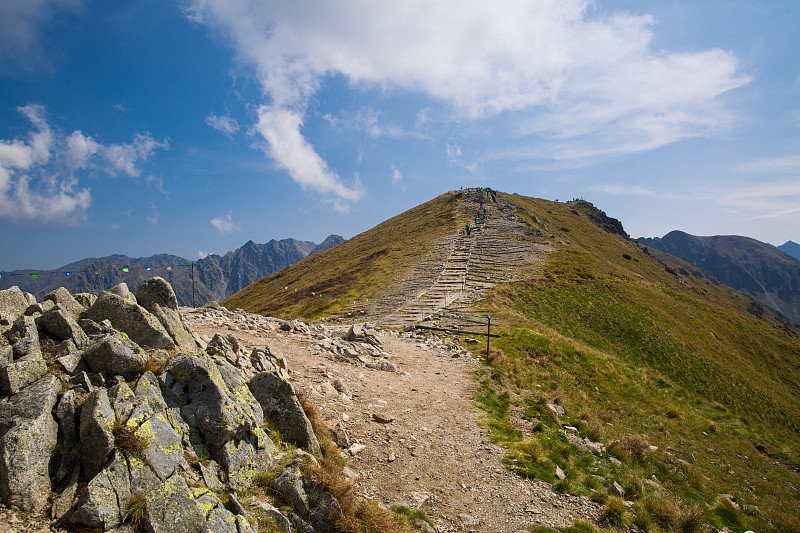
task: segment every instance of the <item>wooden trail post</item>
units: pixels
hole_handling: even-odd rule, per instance
[[[487,363],[489,359],[490,339],[490,335],[491,319],[490,315],[487,314],[487,350],[486,348],[487,356]]]
[[[193,260],[191,263],[192,283],[192,303],[193,303],[192,307],[194,308],[196,307],[195,302],[195,289],[194,266],[195,262]]]

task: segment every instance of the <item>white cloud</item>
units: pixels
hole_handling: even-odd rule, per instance
[[[147,222],[153,226],[158,225],[160,214],[156,205],[151,202],[147,205],[150,210],[150,216],[146,217]]]
[[[458,166],[467,170],[474,175],[477,171],[477,163],[473,161],[469,163],[465,162],[463,158],[463,154],[460,146],[453,144],[447,143],[445,147],[445,151],[449,162],[454,165]]]
[[[399,186],[404,189],[403,181],[403,177],[399,169],[395,165],[391,165],[391,181],[393,186]]]
[[[211,219],[211,223],[217,230],[221,234],[231,233],[241,230],[237,225],[233,223],[232,218],[232,213],[228,212],[226,215],[222,215],[218,217]]]
[[[149,132],[144,134],[135,134],[133,142],[129,143],[114,144],[101,148],[100,153],[105,161],[106,165],[104,170],[110,175],[115,176],[121,173],[133,177],[138,177],[142,171],[138,168],[138,163],[146,161],[157,149],[168,149],[168,142],[165,140],[161,142],[156,141]]]
[[[66,135],[52,129],[48,123],[45,107],[38,105],[28,105],[17,109],[33,126],[25,139],[0,140],[0,218],[17,225],[60,223],[76,225],[84,218],[91,203],[91,193],[89,188],[79,187],[78,171],[89,169],[98,169],[112,175],[122,170],[133,177],[140,174],[137,163],[145,160],[158,148],[166,147],[166,143],[157,143],[149,134],[135,136],[133,143],[105,146],[78,130]]]
[[[261,105],[258,110],[258,122],[255,127],[267,143],[265,151],[278,165],[289,173],[293,180],[300,184],[304,189],[308,188],[320,193],[333,195],[340,200],[352,202],[360,200],[364,194],[363,190],[357,182],[351,187],[346,186],[337,174],[329,169],[328,165],[314,150],[301,133],[302,115],[293,111]]]
[[[326,77],[343,75],[354,89],[377,86],[389,93],[399,90],[425,94],[453,109],[460,117],[476,119],[508,114],[517,124],[518,147],[495,157],[586,161],[651,149],[684,139],[712,134],[730,126],[734,118],[718,97],[750,82],[733,54],[719,49],[673,52],[654,48],[654,19],[650,16],[618,13],[607,16],[596,13],[590,0],[472,1],[433,3],[422,0],[398,2],[351,1],[330,3],[270,0],[192,0],[189,17],[214,27],[231,39],[241,58],[255,65],[264,92],[274,110],[289,110],[302,117],[309,101]]]
[[[607,184],[590,187],[593,189],[592,190],[616,196],[628,196],[651,197],[657,196],[653,190],[639,186],[618,185],[612,184]]]
[[[219,116],[211,114],[205,118],[206,124],[215,129],[221,132],[231,138],[239,129],[239,124],[235,119],[229,116]]]
[[[800,155],[792,155],[783,157],[768,159],[761,159],[740,165],[734,169],[741,172],[754,173],[787,173],[800,174]]]
[[[46,66],[49,62],[41,41],[42,31],[59,11],[69,11],[76,12],[82,10],[83,0],[0,0],[0,71],[7,70],[10,66],[24,70],[33,70],[38,67]]]
[[[199,251],[198,252],[198,257],[199,259],[203,259],[207,257],[210,254],[201,250]]]

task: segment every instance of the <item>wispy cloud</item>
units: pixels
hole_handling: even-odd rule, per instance
[[[673,52],[654,47],[654,17],[620,12],[601,16],[588,0],[543,0],[535,2],[464,0],[455,9],[452,4],[423,1],[319,4],[309,0],[286,3],[278,0],[192,0],[188,16],[223,32],[233,43],[240,55],[253,65],[272,109],[289,111],[302,118],[310,100],[328,76],[343,75],[354,89],[379,87],[388,93],[406,91],[425,95],[453,110],[462,120],[505,116],[515,126],[516,141],[510,150],[493,152],[492,157],[508,159],[551,159],[575,166],[600,159],[657,148],[683,139],[717,134],[734,124],[736,118],[719,97],[750,82],[733,53],[717,49]]]
[[[783,173],[790,173],[800,175],[800,155],[792,155],[788,156],[768,159],[761,159],[740,165],[734,169],[740,172],[768,174]]]
[[[657,196],[653,190],[644,187],[614,184],[603,184],[590,187],[592,190],[615,196],[628,196],[651,197]]]
[[[341,179],[314,150],[301,133],[302,115],[292,111],[262,105],[258,110],[258,122],[255,127],[267,143],[264,151],[298,183],[305,189],[307,188],[326,195],[332,195],[341,200],[352,202],[360,200],[365,193],[358,182],[348,187]]]
[[[221,132],[230,138],[239,130],[239,126],[238,121],[231,117],[226,115],[224,116],[218,116],[210,113],[205,120],[206,124],[215,129]]]
[[[403,178],[402,174],[397,166],[391,164],[391,182],[393,186],[399,187],[403,190],[405,190],[405,187],[403,183]]]
[[[228,212],[227,214],[211,219],[210,223],[215,227],[220,234],[224,234],[233,233],[237,231],[240,231],[240,227],[235,224],[232,219],[232,212]]]
[[[477,162],[467,162],[464,160],[462,151],[460,146],[458,145],[447,143],[445,147],[445,150],[448,161],[452,164],[468,170],[471,174],[475,174],[477,171]]]
[[[79,12],[84,4],[83,0],[5,0],[0,3],[0,72],[15,69],[26,71],[32,71],[43,67],[48,68],[51,61],[42,43],[43,28],[60,12]]]
[[[148,204],[148,208],[150,211],[150,215],[146,219],[149,224],[154,226],[158,225],[160,214],[158,209],[156,205],[151,202]]]

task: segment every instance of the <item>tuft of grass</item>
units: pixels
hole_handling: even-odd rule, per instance
[[[323,457],[339,465],[340,468],[344,466],[344,461],[339,453],[339,449],[330,437],[330,433],[323,421],[319,411],[308,399],[302,390],[296,389],[296,394],[301,406],[306,414],[312,426],[314,432],[320,445]]]
[[[621,499],[614,497],[609,497],[601,513],[600,520],[603,523],[613,526],[623,527],[627,525],[631,522],[631,516],[624,503]]]
[[[424,528],[423,523],[425,523],[432,528],[436,528],[435,524],[422,509],[412,509],[404,505],[393,505],[391,509],[395,514],[395,520],[399,523],[401,527],[407,528],[420,529]]]
[[[140,436],[136,435],[136,428],[130,427],[116,419],[112,430],[114,437],[114,447],[120,450],[144,461],[145,457],[144,452],[151,445],[151,440]]]
[[[134,531],[142,531],[144,519],[147,507],[146,494],[142,492],[133,495],[126,508],[123,521],[130,524]]]

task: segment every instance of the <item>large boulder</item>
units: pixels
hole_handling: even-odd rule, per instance
[[[74,320],[78,320],[87,307],[78,302],[69,292],[65,287],[59,287],[44,296],[43,300],[47,301],[51,301],[64,307]]]
[[[11,288],[0,291],[0,332],[6,331],[24,312],[29,305],[28,300],[18,286],[12,286]]]
[[[19,316],[15,322],[8,336],[15,340],[12,350],[12,356],[5,365],[0,368],[0,394],[10,395],[15,394],[23,388],[36,381],[46,373],[47,369],[41,350],[38,333],[34,318],[29,316]]]
[[[55,412],[58,422],[59,431],[61,435],[61,460],[55,476],[56,483],[62,482],[74,469],[76,462],[75,446],[79,443],[79,420],[78,411],[75,405],[76,395],[75,391],[71,389],[62,394]]]
[[[0,404],[0,495],[7,505],[27,511],[41,511],[45,506],[51,490],[50,478],[48,468],[52,451],[56,445],[58,426],[51,413],[56,402],[60,384],[59,380],[50,374],[46,375]]]
[[[125,333],[135,342],[143,347],[160,348],[170,350],[175,348],[175,343],[156,317],[144,308],[133,301],[128,300],[116,294],[104,291],[100,294],[94,304],[84,313],[83,317],[99,323],[103,320],[108,319],[115,329]]]
[[[115,453],[113,458],[109,462],[100,472],[89,481],[79,499],[75,511],[69,519],[72,524],[86,526],[90,528],[98,528],[104,531],[115,527],[121,523],[125,517],[132,496],[128,465],[121,453]]]
[[[166,480],[163,486],[150,491],[145,494],[146,503],[143,523],[145,531],[152,533],[171,533],[179,531],[183,533],[200,533],[204,529],[206,522],[206,517],[198,503],[195,499],[184,478],[178,473]]]
[[[263,422],[263,414],[259,405],[246,386],[243,387],[229,376],[228,380],[233,387],[229,387],[218,366],[208,355],[199,352],[191,353],[182,352],[175,355],[168,363],[164,377],[164,387],[172,399],[181,405],[181,415],[191,427],[197,428],[209,446],[220,448],[229,440],[237,436],[245,436],[250,430],[260,427]]]
[[[60,341],[72,339],[75,345],[79,349],[85,349],[90,343],[89,337],[81,328],[68,310],[61,303],[57,303],[54,307],[34,320],[39,329]]]
[[[117,285],[111,288],[108,292],[119,296],[125,300],[131,303],[137,303],[135,295],[130,291],[128,285],[124,282],[122,282]]]
[[[280,376],[279,372],[261,372],[252,378],[248,384],[251,392],[261,406],[264,416],[268,422],[285,440],[306,448],[314,454],[320,454],[320,446],[311,424],[301,405],[291,384]]]
[[[79,431],[81,451],[81,462],[85,477],[91,480],[102,468],[106,458],[114,448],[114,437],[113,430],[115,422],[115,415],[110,403],[106,389],[98,388],[91,392],[81,406],[80,415],[80,426]]]
[[[97,342],[84,351],[83,358],[93,372],[106,373],[112,375],[120,375],[127,378],[133,377],[142,370],[147,360],[147,354],[124,333],[117,332],[102,336]]]
[[[136,299],[138,303],[156,317],[170,335],[179,349],[186,350],[192,350],[197,347],[193,337],[184,324],[179,313],[177,299],[173,290],[169,283],[161,277],[154,277],[138,287],[136,294]]]
[[[238,364],[241,350],[237,338],[231,334],[222,334],[216,333],[208,344],[206,349],[206,353],[212,356],[218,356],[223,358],[228,362],[232,364]]]
[[[310,522],[316,531],[323,533],[333,533],[337,530],[334,525],[337,518],[341,517],[343,513],[340,504],[333,495],[326,491],[313,480],[304,477],[301,470],[296,466],[290,463],[276,479],[272,482],[271,487],[291,503],[296,512],[306,521]]]

